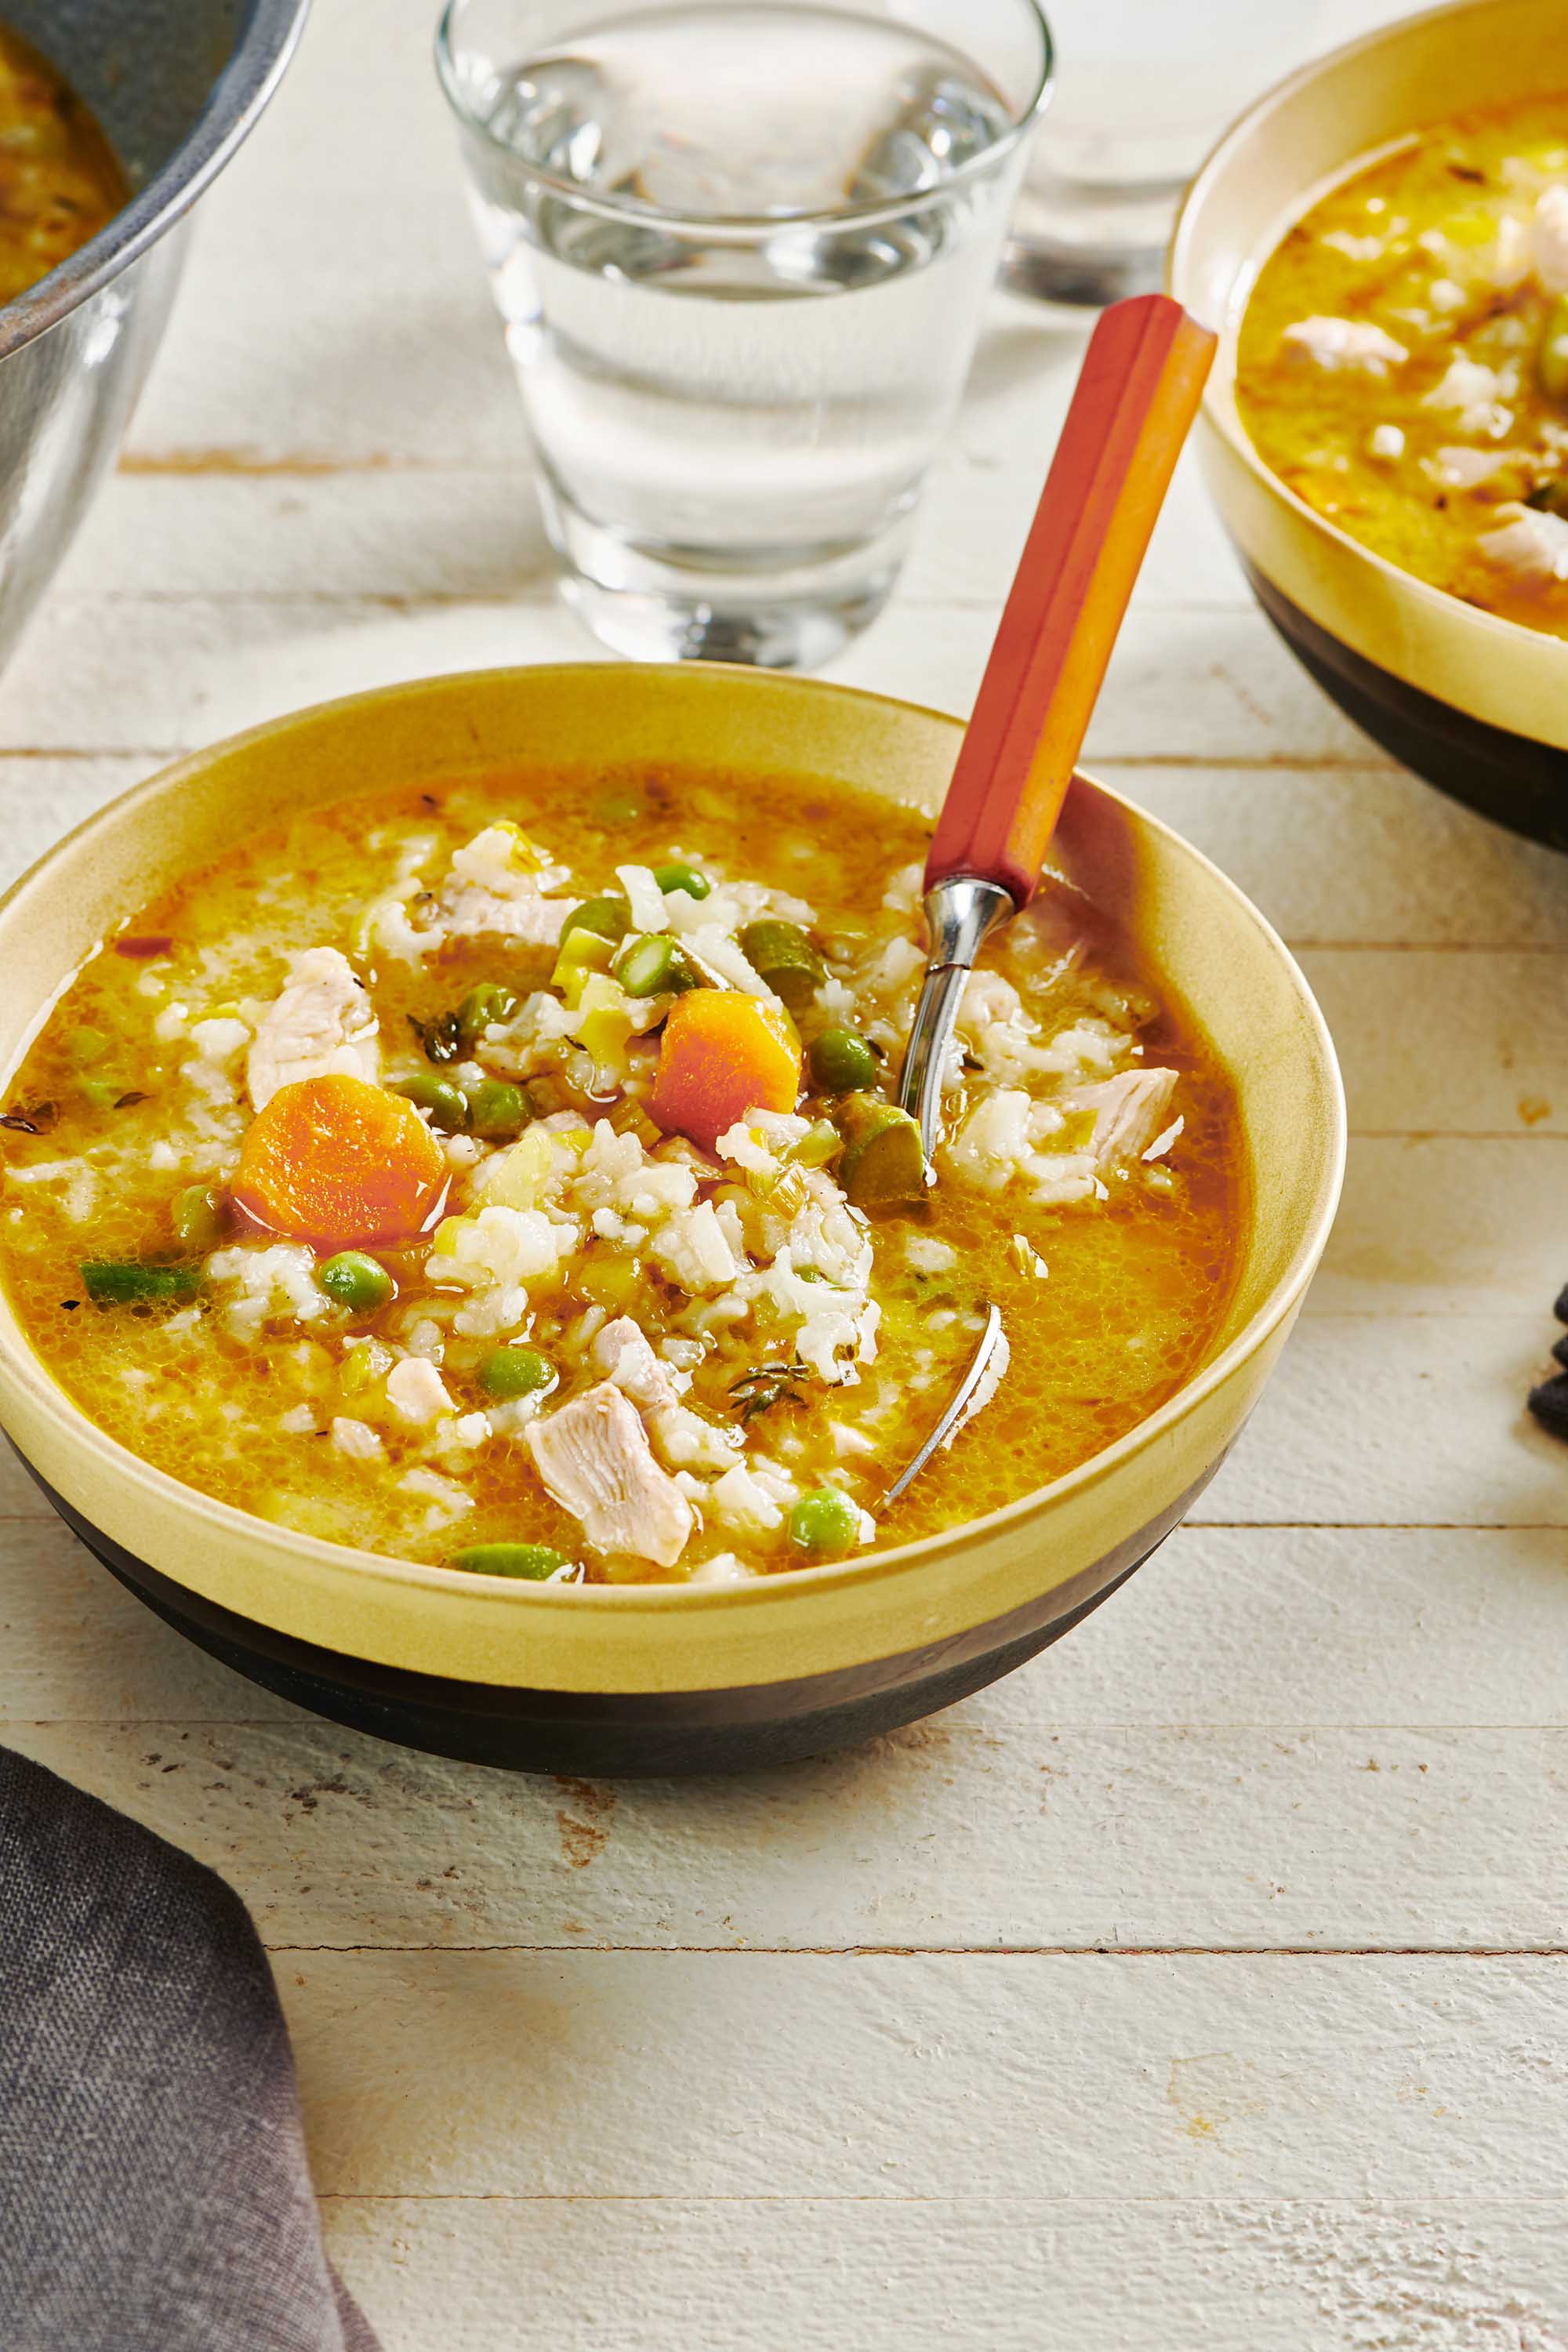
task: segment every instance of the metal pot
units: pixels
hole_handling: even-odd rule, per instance
[[[135,193],[106,227],[0,314],[0,664],[7,658],[113,458],[169,315],[183,258],[188,210],[248,133],[277,86],[303,20],[309,0],[7,0],[6,20],[61,72],[104,127]]]

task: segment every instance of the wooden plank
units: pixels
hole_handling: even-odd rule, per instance
[[[599,2352],[604,2346],[723,2346],[726,2352],[795,2352],[821,2335],[825,2310],[841,2352],[1081,2352],[1093,2346],[1128,2352],[1562,2352],[1562,2213],[1558,2200],[1489,2193],[1447,2201],[1310,2203],[1251,2199],[1245,2177],[1234,2176],[1216,2197],[1142,2206],[1120,2197],[1047,2202],[952,2194],[933,2202],[746,2200],[325,2200],[328,2248],[389,2352],[496,2352],[533,2337],[570,2352]]]
[[[1530,2145],[1534,2193],[1568,2192],[1568,2116],[1550,2055],[1568,2028],[1568,1973],[1552,1961],[1293,1957],[793,1956],[572,1953],[290,1955],[276,1969],[300,2074],[315,2184],[324,2195],[868,2200],[889,2205],[964,2193],[1011,2200],[1158,2200],[1225,2193],[1242,2174],[1252,2196],[1271,2199],[1450,2198],[1510,2185],[1519,2144]]]
[[[1568,1131],[1568,1097],[1561,1078],[1568,1057],[1568,992],[1554,985],[1558,961],[1548,954],[1481,950],[1455,955],[1422,949],[1386,952],[1324,948],[1303,950],[1300,962],[1340,1048],[1352,1131],[1367,1134],[1559,1134]]]
[[[595,641],[558,604],[524,598],[387,604],[366,597],[100,598],[75,593],[48,600],[8,672],[0,750],[183,750],[307,702],[411,677],[502,663],[595,657]],[[1308,679],[1258,614],[1247,609],[1175,612],[1134,602],[1089,740],[1088,764],[1099,760],[1331,762],[1365,767],[1369,746]],[[897,604],[829,669],[834,678],[963,713],[970,707],[994,628],[993,611]]]
[[[1194,1510],[1196,1522],[1555,1528],[1568,1524],[1568,1455],[1523,1411],[1527,1390],[1552,1370],[1546,1352],[1559,1331],[1543,1301],[1537,1316],[1394,1317],[1317,1313],[1302,1318],[1277,1372],[1235,1451]]]
[[[1568,938],[1568,859],[1474,816],[1406,772],[1385,765],[1333,770],[1130,764],[1102,761],[1104,780],[1184,835],[1236,881],[1296,948],[1332,946],[1561,948]]]
[[[553,593],[555,561],[542,534],[531,463],[521,448],[510,464],[479,464],[456,448],[447,461],[420,466],[254,471],[199,464],[191,471],[150,472],[135,456],[106,486],[60,576],[61,592],[102,595],[200,594],[225,600],[239,593],[421,598],[458,595],[485,599]],[[965,414],[979,446],[945,450],[933,469],[900,593],[904,603],[1000,609],[1039,489],[1055,427],[1054,400],[1037,461],[986,454],[995,435],[983,402]],[[1228,604],[1245,609],[1248,597],[1195,474],[1184,466],[1151,548],[1138,590],[1143,606]],[[1028,415],[1038,428],[1040,402],[1031,401]]]
[[[1037,1663],[943,1720],[984,1740],[993,1758],[1012,1740],[1072,1726],[1302,1727],[1557,1726],[1565,1718],[1557,1636],[1568,1563],[1566,1531],[1187,1527],[1177,1531],[1139,1577]],[[92,1726],[269,1721],[302,1727],[305,1716],[199,1653],[123,1590],[50,1517],[35,1524],[0,1523],[0,1718],[79,1727],[88,1748]]]
[[[1542,1864],[1562,1844],[1568,1732],[1556,1728],[1056,1724],[1048,1658],[1011,1686],[866,1748],[783,1772],[694,1784],[528,1780],[416,1755],[318,1723],[3,1725],[0,1737],[211,1863],[239,1888],[268,1942],[278,1948],[588,1946],[700,1948],[1363,1949],[1568,1948],[1562,1877]]]
[[[1516,1311],[1530,1318],[1537,1337],[1528,1342],[1533,1360],[1560,1334],[1547,1310],[1568,1277],[1568,1240],[1559,1205],[1568,1195],[1568,1139],[1550,1132],[1524,1133],[1508,1139],[1353,1137],[1340,1213],[1304,1313],[1446,1316]],[[1434,1334],[1439,1350],[1447,1338]]]

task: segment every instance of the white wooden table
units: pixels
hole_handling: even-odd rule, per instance
[[[271,1949],[295,2037],[330,2248],[393,2352],[1009,2347],[1024,2352],[1560,2352],[1568,2342],[1568,1878],[1563,1866],[1568,1456],[1523,1416],[1568,1263],[1568,865],[1467,818],[1389,764],[1325,702],[1268,633],[1189,476],[1160,532],[1091,740],[1092,765],[1216,856],[1299,949],[1340,1043],[1354,1133],[1345,1207],[1322,1274],[1268,1399],[1192,1522],[1079,1633],[997,1688],[867,1752],[726,1786],[547,1783],[417,1757],[302,1717],[186,1648],[95,1568],[11,1471],[0,1475],[0,1735],[209,1860],[244,1894]],[[12,867],[166,756],[298,703],[408,675],[593,650],[554,601],[514,394],[472,245],[428,54],[427,0],[322,0],[276,110],[208,203],[177,320],[117,476],[0,692],[5,863]],[[1062,409],[1078,338],[1000,302],[896,605],[837,669],[849,681],[966,709]]]

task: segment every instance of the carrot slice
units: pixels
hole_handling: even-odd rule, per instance
[[[719,1136],[753,1108],[787,1113],[795,1108],[802,1060],[800,1040],[784,1007],[743,993],[703,988],[677,998],[664,1027],[657,1080],[649,1108],[658,1124],[682,1133],[704,1149],[712,1150]]]
[[[426,1229],[444,1197],[448,1173],[439,1145],[409,1100],[351,1075],[331,1075],[286,1084],[271,1097],[247,1129],[231,1196],[247,1216],[268,1230],[336,1249],[407,1240]]]

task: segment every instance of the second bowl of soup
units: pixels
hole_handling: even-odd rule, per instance
[[[1434,782],[1517,829],[1568,848],[1568,0],[1483,0],[1401,23],[1311,67],[1267,98],[1229,134],[1194,184],[1173,248],[1173,290],[1226,331],[1204,412],[1203,457],[1212,489],[1264,610],[1315,677],[1366,730]]]
[[[808,1752],[928,1711],[1041,1647],[1149,1552],[1213,1471],[1272,1357],[1321,1242],[1338,1179],[1341,1116],[1331,1054],[1299,974],[1258,919],[1194,854],[1087,782],[1074,787],[1052,872],[969,983],[933,1187],[891,1094],[921,971],[920,869],[958,734],[951,721],[833,690],[715,673],[583,669],[436,680],[285,720],[153,780],[50,855],[0,911],[13,979],[4,1104],[0,1410],[25,1458],[92,1547],[166,1615],[275,1689],[426,1746],[556,1769],[696,1769]],[[955,1441],[897,1502],[889,1489],[963,1377],[993,1307],[1007,1337]]]

